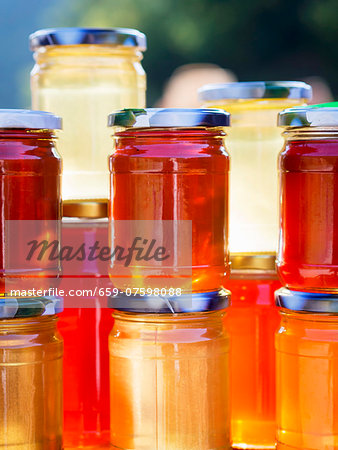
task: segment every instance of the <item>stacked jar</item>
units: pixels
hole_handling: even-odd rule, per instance
[[[110,114],[109,125],[115,127],[114,151],[110,159],[111,183],[110,218],[110,242],[115,255],[111,262],[110,275],[116,291],[111,300],[115,321],[109,340],[111,415],[111,448],[146,450],[150,448],[184,450],[196,448],[211,449],[230,449],[230,430],[228,368],[228,339],[222,320],[229,301],[229,292],[222,289],[229,270],[227,247],[227,199],[229,159],[224,146],[224,127],[229,126],[229,114],[222,110],[202,109],[140,109],[125,110]],[[132,255],[123,253],[126,249],[134,251]]]
[[[66,448],[109,448],[109,377],[108,337],[112,326],[111,311],[107,308],[106,289],[109,293],[108,261],[93,259],[87,257],[63,263],[63,271],[62,286],[65,291],[71,293],[76,290],[87,295],[78,297],[71,296],[65,297],[65,310],[60,317],[59,328],[65,342],[64,357],[64,441]],[[108,245],[108,231],[107,204],[103,202],[74,202],[65,202],[63,208],[62,231],[62,247],[68,246],[77,249],[84,245],[87,250],[96,243],[101,248]]]
[[[0,308],[0,373],[1,381],[0,404],[0,447],[21,450],[34,450],[45,448],[59,450],[63,449],[62,438],[62,365],[63,343],[56,327],[57,319],[56,314],[62,310],[59,299],[36,296],[31,292],[48,290],[57,282],[60,268],[58,260],[51,261],[32,251],[32,246],[59,240],[59,222],[61,211],[60,185],[61,161],[56,151],[54,130],[62,127],[60,118],[46,112],[22,110],[0,110],[0,161],[1,165],[0,184],[1,201],[0,240],[0,267],[1,285]]]
[[[62,438],[63,421],[62,416],[62,366],[63,344],[62,339],[57,330],[56,324],[58,320],[56,314],[62,310],[58,300],[50,298],[18,298],[3,296],[0,300],[0,368],[1,380],[0,403],[0,447],[21,450],[35,450],[43,448],[59,450],[63,449]]]
[[[279,125],[284,128],[285,144],[279,159],[280,181],[280,238],[277,265],[280,278],[285,287],[276,292],[276,304],[281,307],[281,328],[276,335],[277,379],[277,449],[317,450],[338,448],[338,417],[337,413],[338,367],[338,223],[337,209],[338,189],[338,107],[319,107],[297,108],[287,109],[279,114]]]
[[[58,278],[60,269],[58,260],[50,260],[46,257],[39,259],[33,247],[36,240],[36,248],[41,243],[45,242],[49,243],[59,239],[59,221],[61,214],[60,181],[61,173],[61,161],[55,147],[55,130],[61,128],[61,119],[49,113],[38,111],[1,109],[0,114],[0,161],[1,165],[0,184],[1,211],[0,228],[0,261],[1,293],[10,292],[10,290],[47,289],[55,284]]]
[[[62,189],[63,209],[63,242],[73,246],[75,242],[86,245],[94,244],[98,240],[102,248],[108,239],[107,221],[107,204],[109,185],[108,157],[111,146],[110,133],[106,125],[106,118],[112,109],[127,107],[141,108],[145,106],[146,77],[141,64],[142,53],[146,48],[145,34],[133,29],[69,28],[39,30],[30,36],[30,43],[36,63],[31,73],[32,108],[56,111],[63,117],[64,129],[60,137],[60,152],[63,159],[63,185]],[[64,416],[65,420],[64,443],[66,449],[97,446],[103,448],[109,446],[108,359],[108,335],[113,322],[106,306],[106,296],[93,295],[85,298],[68,297],[65,311],[60,319],[59,326],[65,341],[64,396]],[[66,290],[80,290],[85,288],[87,292],[110,292],[107,264],[98,259],[91,261],[87,259],[81,263],[63,264],[63,283]]]
[[[277,157],[282,144],[281,132],[276,126],[278,112],[285,108],[304,104],[311,95],[311,86],[301,82],[240,82],[225,84],[207,85],[200,89],[200,98],[205,106],[223,108],[231,113],[232,125],[228,133],[228,146],[231,159],[230,186],[230,232],[231,276],[227,286],[232,291],[232,302],[225,320],[231,342],[230,355],[232,436],[234,448],[275,448],[275,367],[274,334],[278,326],[279,318],[277,309],[274,304],[274,292],[280,286],[275,269],[275,260],[278,231],[277,186]]]
[[[63,118],[63,132],[59,140],[59,150],[63,160],[63,177],[62,196],[63,200],[108,199],[109,177],[107,162],[110,145],[110,137],[106,125],[106,117],[112,110],[127,107],[141,108],[145,106],[146,77],[141,64],[142,53],[146,48],[146,39],[144,34],[132,29],[117,28],[113,29],[91,28],[57,28],[37,31],[30,36],[30,44],[36,63],[31,72],[32,109],[39,109],[56,113]]]

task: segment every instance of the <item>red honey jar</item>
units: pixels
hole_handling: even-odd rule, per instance
[[[0,203],[1,210],[0,231],[1,236],[0,247],[0,258],[1,290],[8,290],[13,285],[9,282],[22,275],[33,277],[55,277],[58,272],[58,261],[48,261],[44,260],[27,263],[26,254],[22,253],[33,233],[37,238],[50,240],[58,239],[58,224],[61,214],[61,196],[60,192],[61,160],[55,148],[55,138],[53,130],[61,128],[61,119],[47,112],[23,110],[9,110],[1,109],[0,114]],[[34,287],[50,287],[50,282],[45,285],[38,283]],[[9,242],[15,246],[10,248]]]
[[[110,291],[111,286],[108,274],[108,262],[97,258],[93,259],[86,257],[62,262],[63,276],[61,286],[67,293],[64,303],[64,311],[60,315],[59,330],[64,340],[63,392],[64,420],[64,448],[68,450],[80,448],[109,448],[109,368],[108,337],[113,324],[111,310],[107,308],[106,290]],[[85,201],[81,202],[67,201],[63,203],[62,238],[62,245],[78,249],[82,244],[87,249],[96,242],[101,248],[108,245],[107,201]]]
[[[338,292],[338,132],[338,108],[330,107],[304,107],[285,110],[279,114],[279,125],[285,128],[285,144],[279,158],[280,188],[280,232],[279,251],[277,261],[278,273],[283,284],[290,289],[315,292],[319,291]]]
[[[225,316],[225,323],[230,339],[230,375],[231,433],[233,449],[275,449],[275,362],[274,336],[279,324],[279,314],[274,302],[274,293],[280,286],[275,269],[275,257],[268,255],[259,255],[231,255],[232,268],[227,287],[232,293],[230,305]]]
[[[224,281],[229,272],[228,253],[228,185],[229,157],[224,146],[224,127],[229,125],[229,114],[222,110],[212,109],[140,109],[138,110],[123,110],[109,115],[109,125],[115,127],[115,148],[110,160],[111,184],[110,221],[115,223],[111,228],[111,242],[116,243],[131,221],[145,228],[149,238],[155,235],[165,239],[168,235],[172,236],[172,259],[157,267],[144,266],[143,261],[129,266],[129,270],[120,280],[116,278],[116,265],[113,259],[110,272],[114,285],[122,289],[131,288],[171,288],[174,280],[180,277],[183,269],[190,268],[189,283],[183,285],[183,292],[195,292],[216,291],[224,285]],[[190,232],[183,228],[188,221],[191,226]],[[180,259],[182,255],[191,259],[183,263]],[[117,226],[119,221],[125,222],[122,227]]]

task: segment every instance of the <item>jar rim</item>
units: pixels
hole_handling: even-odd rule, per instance
[[[199,322],[206,319],[211,319],[215,316],[223,315],[226,313],[226,309],[219,309],[217,310],[206,311],[200,312],[172,313],[157,314],[151,313],[143,314],[138,312],[114,310],[112,313],[113,319],[126,320],[131,320],[137,322],[143,322],[157,324],[163,324],[172,323],[176,320],[182,322]]]
[[[89,45],[102,44],[109,44],[118,46],[133,47],[138,47],[141,51],[145,51],[147,47],[146,37],[145,34],[135,29],[125,28],[89,28],[70,27],[66,28],[51,28],[38,30],[29,36],[30,49],[34,51],[40,47],[70,45],[81,45],[85,44]]]
[[[304,82],[296,81],[254,81],[252,82],[238,82],[218,84],[208,84],[201,87],[198,91],[199,99],[203,101],[207,101],[227,99],[260,99],[264,98],[273,100],[286,98],[293,99],[310,99],[312,96],[312,89],[310,85]]]
[[[62,216],[65,218],[75,217],[76,218],[86,218],[95,219],[104,218],[108,217],[108,199],[97,199],[93,200],[87,199],[82,200],[62,200]]]
[[[131,296],[123,295],[111,296],[108,300],[108,307],[116,310],[128,312],[150,314],[178,314],[204,312],[222,310],[228,307],[230,303],[231,293],[227,290],[223,289],[219,291],[178,295],[174,296],[156,296],[144,295],[146,296],[136,295]]]

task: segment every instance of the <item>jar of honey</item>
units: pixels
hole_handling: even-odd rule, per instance
[[[229,239],[230,253],[259,254],[275,254],[277,248],[278,230],[278,195],[277,158],[283,142],[280,131],[277,126],[277,118],[278,112],[286,108],[305,104],[311,96],[311,87],[305,83],[289,81],[279,81],[277,82],[243,82],[223,84],[212,84],[204,86],[200,91],[200,98],[204,107],[212,107],[223,108],[231,113],[232,125],[227,134],[227,143],[231,159],[229,213],[230,223],[230,235]]]
[[[108,199],[109,176],[107,162],[110,145],[110,133],[106,126],[106,117],[112,110],[127,107],[145,107],[146,78],[141,64],[142,52],[147,48],[145,35],[136,30],[120,28],[111,29],[91,28],[57,28],[37,31],[30,36],[30,44],[36,63],[31,73],[32,108],[51,111],[63,117],[64,129],[60,137],[59,148],[63,161],[63,173],[62,196],[64,200],[77,199]]]
[[[276,349],[277,433],[277,449],[282,450],[296,449],[301,450],[332,450],[338,448],[338,410],[337,406],[338,388],[337,368],[338,364],[338,296],[324,293],[311,293],[291,291],[284,288],[276,292],[276,302],[280,309],[281,321],[279,330],[276,334]]]
[[[58,328],[64,340],[63,392],[64,396],[64,446],[66,450],[82,448],[109,448],[110,434],[109,397],[109,366],[108,337],[113,324],[111,310],[107,308],[106,296],[99,296],[98,292],[105,293],[106,286],[110,286],[108,274],[108,262],[87,257],[63,262],[63,271],[62,286],[67,293],[77,292],[84,295],[78,297],[68,295],[65,299],[65,308],[59,319]],[[108,246],[108,233],[107,202],[76,202],[68,201],[63,203],[62,238],[62,245],[77,249],[83,246],[87,249],[97,242],[100,247]]]
[[[290,289],[314,292],[326,291],[331,293],[338,292],[338,222],[337,209],[338,187],[338,108],[330,107],[319,108],[310,107],[308,108],[294,108],[283,111],[279,116],[279,125],[284,128],[285,143],[279,159],[280,183],[281,190],[280,195],[280,234],[279,251],[277,261],[278,273],[283,284]]]
[[[170,314],[137,313],[116,310],[113,314],[115,322],[109,338],[110,368],[111,432],[111,448],[133,450],[180,450],[201,449],[205,450],[222,449],[230,450],[229,377],[228,356],[229,346],[228,337],[223,324],[224,310],[215,310]],[[216,295],[213,301],[214,307],[219,301],[223,306],[228,297],[226,293]]]
[[[231,271],[230,278],[227,282],[227,287],[231,292],[231,303],[225,316],[225,326],[228,332],[230,341],[230,380],[231,412],[231,433],[233,449],[275,449],[275,354],[274,337],[279,325],[279,313],[274,301],[274,293],[281,285],[278,279],[275,268],[275,259],[267,255],[261,257],[252,255],[245,256],[231,255]]]
[[[63,449],[62,438],[62,365],[63,343],[56,327],[57,321],[56,313],[60,311],[59,303],[49,299],[20,299],[0,297],[0,373],[1,379],[0,402],[0,448],[9,448],[17,450]]]
[[[53,279],[59,275],[59,264],[58,259],[51,260],[46,257],[41,259],[35,257],[29,260],[30,241],[36,239],[37,247],[44,241],[49,244],[59,239],[59,222],[61,215],[61,196],[60,191],[61,161],[55,147],[55,138],[54,129],[61,129],[61,119],[49,113],[37,111],[0,109],[0,161],[1,165],[0,184],[1,209],[0,232],[0,264],[1,292],[8,292],[11,288],[50,287]],[[20,280],[25,283],[18,286]]]
[[[123,110],[109,115],[109,125],[116,128],[114,152],[110,158],[111,188],[110,200],[111,242],[114,250],[130,248],[130,243],[137,238],[145,251],[136,253],[126,268],[125,256],[112,258],[110,274],[115,286],[123,290],[136,288],[153,289],[170,289],[180,279],[179,287],[184,293],[216,291],[222,287],[229,272],[227,207],[229,158],[224,145],[224,127],[229,126],[229,114],[222,110],[204,109],[143,109],[137,110]],[[148,251],[150,242],[154,243],[155,248],[163,250],[161,258],[153,258]],[[168,249],[168,255],[163,251]],[[161,294],[166,296],[168,291]]]

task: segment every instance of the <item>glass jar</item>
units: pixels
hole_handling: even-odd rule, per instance
[[[58,310],[52,302],[40,311],[43,315],[36,316],[44,303],[35,298],[38,305],[34,306],[34,299],[29,299],[30,305],[24,305],[24,300],[10,299],[9,305],[2,299],[0,306],[0,373],[1,379],[0,402],[0,448],[20,450],[39,450],[44,449],[59,450],[63,449],[62,440],[62,365],[63,343],[56,327],[57,319],[55,314]],[[17,309],[13,319],[13,307],[16,300]]]
[[[225,326],[229,334],[230,344],[230,362],[231,426],[232,448],[237,449],[275,449],[275,359],[274,336],[279,324],[279,317],[278,310],[274,303],[274,292],[281,286],[274,268],[274,258],[265,257],[259,259],[252,256],[245,257],[232,257],[231,261],[232,265],[230,279],[227,283],[227,287],[231,292],[231,304],[227,310],[225,318]]]
[[[134,224],[133,236],[147,236],[148,241],[156,237],[158,244],[170,249],[171,258],[157,265],[151,260],[146,267],[145,258],[140,262],[133,260],[129,266],[129,272],[124,271],[120,280],[116,279],[121,265],[113,258],[110,273],[114,283],[124,290],[129,287],[156,288],[170,288],[181,276],[183,292],[216,291],[222,287],[229,272],[227,207],[229,158],[224,145],[224,132],[222,127],[229,125],[229,114],[222,110],[194,109],[147,109],[143,110],[124,110],[109,116],[109,125],[120,128],[116,131],[114,152],[110,158],[111,186],[110,215],[112,248],[120,243],[130,223]]]
[[[62,286],[68,294],[72,290],[86,292],[86,296],[72,297],[68,295],[65,299],[65,307],[58,324],[60,332],[64,340],[64,364],[63,373],[64,381],[63,385],[64,401],[64,448],[68,450],[82,448],[109,448],[110,435],[109,394],[109,366],[108,337],[112,327],[113,321],[105,296],[95,295],[95,291],[102,291],[110,284],[108,276],[108,261],[103,262],[98,259],[91,260],[87,257],[83,260],[63,262],[63,273]],[[102,247],[108,245],[108,233],[107,202],[72,202],[68,201],[63,204],[62,239],[63,246],[72,246],[76,249],[84,244],[87,248],[97,242]]]
[[[31,72],[32,109],[52,111],[63,117],[64,130],[60,137],[59,149],[63,160],[63,174],[62,195],[63,199],[108,199],[109,176],[107,162],[110,146],[110,132],[106,126],[106,117],[112,110],[127,107],[145,107],[146,78],[141,64],[142,53],[146,48],[146,39],[143,33],[131,29],[60,28],[40,30],[30,36],[30,43],[36,63]]]
[[[230,223],[230,237],[229,242],[231,254],[238,253],[253,254],[276,253],[278,233],[277,157],[282,145],[281,133],[277,126],[277,113],[285,108],[304,104],[311,96],[311,86],[301,82],[239,82],[224,84],[206,85],[200,91],[200,98],[206,107],[224,108],[231,113],[232,125],[228,132],[227,144],[231,158],[229,213]]]
[[[277,375],[276,379],[277,401],[277,448],[281,450],[294,449],[305,450],[333,450],[338,448],[338,410],[337,406],[338,392],[338,296],[334,295],[299,292],[282,289],[276,292],[276,304],[281,307],[280,313],[281,317],[280,329],[276,334],[276,351]]]
[[[230,450],[230,429],[228,372],[228,338],[222,322],[224,311],[217,311],[176,314],[139,314],[115,311],[113,315],[115,322],[109,338],[110,369],[111,429],[111,444],[114,449],[160,450],[225,449]]]
[[[44,257],[40,262],[36,259],[28,261],[26,252],[29,241],[36,238],[40,241],[46,239],[50,242],[59,238],[59,229],[58,224],[61,214],[61,197],[60,193],[61,161],[55,147],[55,136],[53,130],[61,128],[61,119],[49,113],[34,111],[0,109],[0,160],[1,166],[0,185],[1,209],[0,232],[0,262],[1,292],[9,291],[13,287],[17,287],[16,279],[24,279],[27,284],[21,288],[28,287],[28,277],[30,277],[35,288],[45,287],[42,278],[57,276],[59,269],[58,260],[51,261]],[[50,285],[50,281],[46,280],[46,287]]]
[[[278,272],[283,284],[287,287],[297,290],[315,292],[319,291],[338,292],[338,218],[337,213],[338,183],[338,108],[318,108],[312,107],[284,110],[279,117],[279,125],[285,128],[285,144],[279,158],[280,182],[281,191],[280,196],[280,223],[281,229],[280,234],[279,251],[277,261]]]

